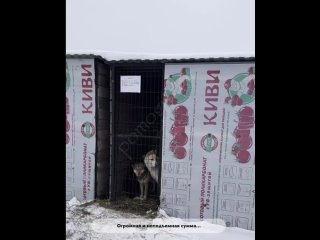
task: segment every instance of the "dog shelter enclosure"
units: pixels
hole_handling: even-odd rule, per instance
[[[184,218],[223,218],[228,225],[254,230],[254,168],[255,164],[254,147],[254,113],[255,83],[254,58],[169,59],[151,60],[131,60],[111,61],[92,55],[67,55],[67,131],[66,196],[68,200],[75,196],[83,202],[97,198],[115,201],[123,196],[132,199],[140,194],[139,184],[131,166],[135,162],[143,162],[144,155],[151,150],[156,150],[158,158],[159,174],[158,184],[154,180],[149,186],[148,198],[156,199],[169,216]]]
[[[162,107],[163,73],[163,66],[158,64],[123,64],[114,66],[114,106],[114,126],[114,146],[113,150],[114,155],[112,163],[113,163],[113,180],[110,191],[110,195],[111,199],[115,199],[120,195],[124,193],[130,197],[139,196],[139,188],[132,169],[131,164],[135,162],[142,162],[145,154],[151,150],[156,150],[159,154],[161,151],[161,143]],[[128,81],[128,86],[133,79],[124,79],[129,76],[137,76],[140,80],[137,84],[137,89],[133,93],[131,89],[125,89],[126,80]],[[158,185],[156,187],[154,182],[149,195],[155,197],[159,195]]]

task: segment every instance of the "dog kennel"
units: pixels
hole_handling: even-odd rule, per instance
[[[108,61],[101,57],[92,55],[67,55],[67,59],[93,59],[95,67],[95,116],[96,138],[95,151],[94,198],[116,201],[122,197],[132,199],[139,195],[139,184],[131,166],[135,162],[143,162],[143,157],[149,150],[156,150],[159,158],[159,169],[158,184],[154,181],[150,184],[148,197],[156,201],[169,215],[184,218],[205,218],[209,216],[223,219],[231,226],[237,226],[248,229],[254,229],[254,146],[250,150],[252,156],[244,159],[244,148],[241,144],[244,138],[239,139],[239,134],[251,126],[251,136],[246,138],[246,147],[252,147],[254,135],[254,123],[242,122],[252,120],[253,116],[243,116],[241,121],[237,114],[243,108],[243,101],[254,109],[253,84],[245,86],[249,92],[243,93],[238,89],[233,89],[235,85],[254,76],[254,58],[231,58],[136,60]],[[182,111],[188,110],[188,114],[182,113],[177,124],[186,131],[187,138],[180,136],[185,145],[180,152],[172,150],[172,131],[175,124],[174,120],[178,105]],[[182,76],[186,76],[185,81],[180,83],[189,99],[182,99],[171,97],[167,87]],[[216,71],[211,69],[212,65],[226,73],[216,87]],[[235,163],[233,157],[239,161],[251,161],[245,168],[240,162]],[[190,69],[198,73],[191,77]],[[218,107],[220,112],[217,119],[215,113]],[[215,160],[207,161],[209,154]],[[219,103],[216,102],[220,91]],[[239,120],[239,126],[234,126]],[[219,123],[212,124],[215,120]]]

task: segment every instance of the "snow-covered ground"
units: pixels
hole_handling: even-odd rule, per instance
[[[167,216],[164,211],[160,209],[156,218],[149,218],[129,213],[122,212],[99,206],[98,203],[80,205],[76,198],[72,198],[66,205],[66,238],[72,240],[83,240],[87,239],[108,240],[128,239],[147,240],[155,239],[160,240],[169,240],[167,238],[189,240],[207,239],[222,240],[251,240],[255,239],[255,232],[237,228],[227,228],[218,220],[219,225],[205,221],[201,222],[195,221],[185,221],[180,219]],[[132,225],[141,225],[135,227]]]

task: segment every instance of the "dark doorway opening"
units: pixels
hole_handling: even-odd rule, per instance
[[[132,163],[139,162],[144,162],[143,156],[152,149],[157,151],[159,171],[158,180],[158,184],[153,180],[149,185],[148,198],[159,200],[160,191],[161,163],[162,123],[162,104],[163,88],[164,68],[164,64],[136,64],[120,65],[113,66],[113,130],[113,149],[111,183],[111,200],[116,200],[123,196],[131,198],[139,196],[140,192],[139,184],[131,166]],[[121,92],[121,76],[140,76],[141,80],[140,93]]]

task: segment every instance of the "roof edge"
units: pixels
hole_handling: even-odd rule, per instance
[[[66,54],[66,58],[76,58],[85,59],[96,58],[108,64],[115,63],[183,63],[189,63],[210,62],[252,62],[256,61],[254,56],[250,57],[212,57],[202,58],[204,57],[198,58],[169,58],[147,59],[127,59],[109,60],[105,58],[100,55],[94,54]]]

